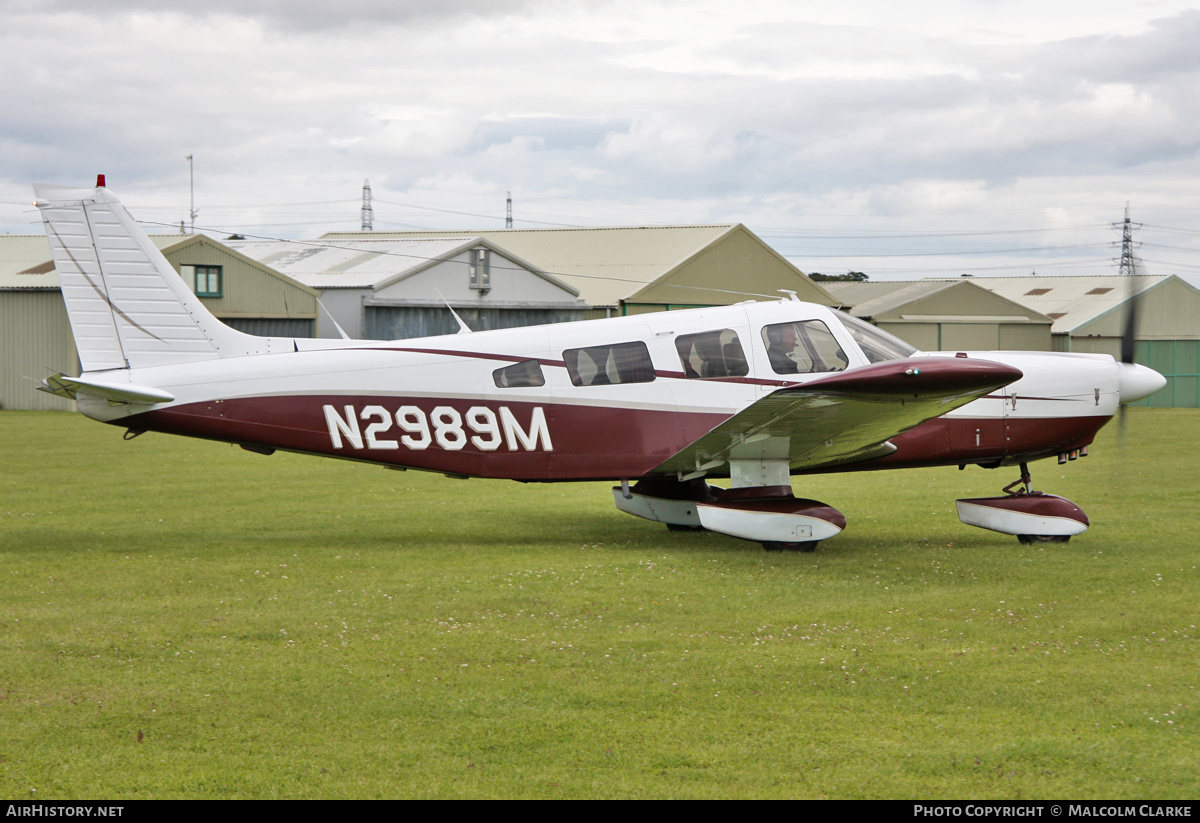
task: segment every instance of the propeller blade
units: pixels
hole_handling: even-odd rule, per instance
[[[1127,301],[1126,320],[1121,343],[1121,362],[1130,364],[1135,362],[1138,322],[1138,306],[1140,299],[1136,293],[1136,282],[1133,274],[1129,278],[1129,297]]]
[[[1125,326],[1123,331],[1121,343],[1121,364],[1131,364],[1135,363],[1138,322],[1138,311],[1137,260],[1134,254],[1133,227],[1130,217],[1130,208],[1127,202],[1122,227],[1122,252],[1120,270],[1126,277],[1127,293]],[[1118,437],[1120,448],[1124,452],[1126,439],[1127,409],[1125,398],[1122,398],[1119,415]]]

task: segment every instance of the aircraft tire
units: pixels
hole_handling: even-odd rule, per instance
[[[1070,540],[1070,535],[1017,535],[1018,541],[1024,545],[1029,545],[1039,543],[1066,543]]]
[[[675,532],[699,532],[705,530],[703,526],[690,525],[684,524],[666,523],[668,530]]]
[[[814,552],[819,541],[792,542],[776,541],[765,541],[761,543],[765,550],[769,552],[782,551],[794,551],[808,553]]]

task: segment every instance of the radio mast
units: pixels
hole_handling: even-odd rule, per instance
[[[1120,260],[1119,276],[1129,278],[1136,274],[1136,263],[1134,252],[1133,230],[1135,226],[1140,228],[1142,224],[1131,223],[1130,212],[1130,207],[1127,200],[1123,224],[1113,224],[1113,228],[1122,227],[1122,250]]]
[[[362,191],[361,226],[361,231],[373,231],[373,209],[371,203],[371,189],[369,184],[369,180],[364,180]]]
[[[194,204],[194,179],[193,156],[194,155],[190,154],[185,157],[189,165],[189,213],[190,221],[189,234],[194,234],[194,226],[195,218],[198,213],[195,209]]]

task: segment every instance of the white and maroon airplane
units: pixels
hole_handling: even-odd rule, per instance
[[[48,377],[39,388],[74,400],[86,416],[127,429],[126,438],[151,430],[222,441],[267,455],[278,449],[462,476],[536,481],[613,480],[617,508],[675,529],[707,529],[761,543],[769,550],[808,550],[845,529],[843,514],[821,502],[793,497],[790,475],[944,465],[1021,466],[1021,477],[999,497],[957,501],[962,522],[1032,540],[1064,541],[1088,528],[1087,516],[1069,500],[1031,490],[1027,462],[1057,455],[1061,462],[1085,454],[1097,431],[1126,403],[1146,397],[1166,384],[1157,372],[1105,356],[1014,352],[927,354],[843,312],[793,299],[389,342],[258,337],[234,331],[210,314],[106,187],[102,175],[94,189],[35,186],[82,365],[82,375]],[[728,489],[708,484],[712,478],[729,478]]]

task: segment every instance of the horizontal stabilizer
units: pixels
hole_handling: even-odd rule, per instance
[[[90,378],[68,377],[61,373],[47,378],[37,388],[48,393],[75,400],[81,394],[108,400],[112,403],[134,403],[151,404],[168,403],[174,401],[174,395],[160,389],[123,383],[115,383],[99,381]]]

